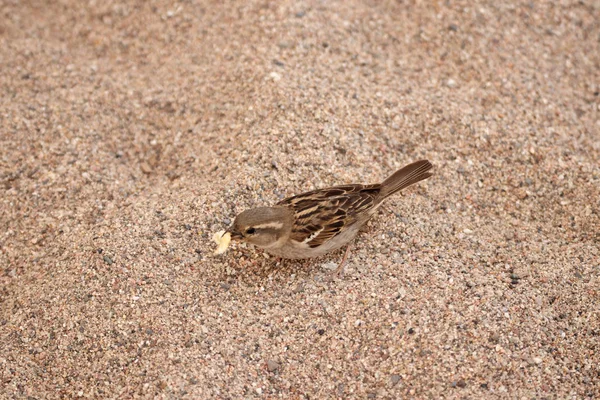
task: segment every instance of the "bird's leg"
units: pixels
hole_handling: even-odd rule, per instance
[[[351,249],[351,244],[348,244],[345,251],[344,255],[340,263],[335,271],[335,273],[337,276],[341,275],[341,273],[342,271],[349,253],[350,247]]]

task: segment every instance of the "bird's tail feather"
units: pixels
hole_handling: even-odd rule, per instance
[[[409,186],[422,180],[426,179],[432,175],[432,173],[428,171],[434,166],[427,160],[421,160],[408,165],[397,171],[381,183],[381,195],[383,199]]]

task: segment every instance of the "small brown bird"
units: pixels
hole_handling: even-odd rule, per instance
[[[319,256],[340,248],[355,238],[361,228],[374,214],[377,209],[387,197],[413,184],[430,177],[432,173],[428,172],[433,165],[425,159],[413,163],[397,171],[380,184],[351,184],[314,190],[284,199],[274,206],[249,209],[239,214],[229,230],[232,240],[240,240],[262,248],[270,254],[284,258],[300,259]],[[349,245],[338,269],[338,273],[347,257]]]

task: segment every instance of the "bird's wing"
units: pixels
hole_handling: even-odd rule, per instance
[[[293,209],[294,215],[294,224],[290,238],[300,244],[313,248],[319,247],[336,236],[346,227],[356,222],[359,216],[366,214],[377,205],[381,186],[377,184],[373,185],[356,185],[339,186],[311,191],[287,198],[277,204]]]

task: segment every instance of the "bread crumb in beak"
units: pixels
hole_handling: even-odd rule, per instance
[[[218,247],[213,254],[218,255],[225,253],[229,245],[231,240],[231,236],[230,232],[220,231],[213,235],[213,239],[218,245]]]

